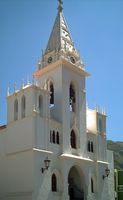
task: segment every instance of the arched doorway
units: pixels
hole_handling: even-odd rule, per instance
[[[76,167],[72,167],[70,170],[68,177],[68,187],[69,199],[72,200],[84,200],[84,192],[83,188],[82,173],[81,175],[79,171]]]

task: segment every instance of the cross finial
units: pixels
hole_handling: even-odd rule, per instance
[[[62,0],[58,0],[59,4],[58,9],[59,12],[62,12],[63,8],[62,6],[63,4]]]

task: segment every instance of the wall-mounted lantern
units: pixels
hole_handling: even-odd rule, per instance
[[[46,167],[42,168],[41,169],[41,170],[43,174],[45,170],[48,170],[50,163],[50,159],[49,161],[48,156],[44,161],[44,166]]]
[[[110,172],[110,169],[106,168],[105,171],[105,175],[102,175],[103,180],[104,179],[109,176]]]

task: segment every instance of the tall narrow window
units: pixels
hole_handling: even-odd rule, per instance
[[[52,138],[53,136],[52,141],[54,144],[55,142],[55,131],[53,129],[53,131]]]
[[[40,94],[38,101],[40,102],[38,102],[39,106],[39,114],[42,115],[43,108],[42,97]]]
[[[73,129],[71,132],[71,146],[72,148],[76,148],[76,135]]]
[[[14,103],[14,120],[18,120],[18,100],[16,99]]]
[[[75,109],[76,105],[76,96],[74,87],[71,83],[70,85],[69,92],[69,99],[70,107],[70,111],[76,112],[75,111],[76,107]]]
[[[90,146],[91,148],[91,152],[93,152],[93,142],[91,140]]]
[[[92,177],[91,180],[91,192],[94,193],[94,185]]]
[[[90,141],[89,139],[87,146],[88,152],[92,152],[93,153],[94,152],[93,141]]]
[[[59,132],[57,130],[56,139],[57,144],[59,144]]]
[[[51,188],[53,192],[56,192],[57,190],[57,179],[55,174],[53,174],[51,180],[52,178],[51,183]]]
[[[52,82],[50,82],[50,105],[53,106],[54,104],[54,87]]]
[[[92,151],[91,150],[90,146],[90,142],[89,140],[87,145],[88,149],[88,152]]]
[[[24,118],[25,117],[26,107],[26,99],[24,95],[21,100],[21,117]]]

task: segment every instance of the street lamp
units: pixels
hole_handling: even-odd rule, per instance
[[[105,175],[102,175],[103,180],[104,179],[109,176],[110,172],[110,169],[106,168],[105,171]]]
[[[41,168],[42,173],[44,173],[45,170],[48,170],[50,163],[50,161],[47,156],[46,159],[45,158],[44,163],[45,167],[43,168]]]

